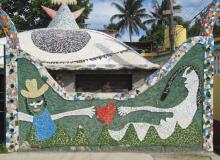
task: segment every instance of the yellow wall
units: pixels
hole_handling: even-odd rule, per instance
[[[186,41],[187,37],[187,33],[186,28],[185,28],[181,25],[176,25],[175,30],[175,46],[178,47],[183,43]],[[170,48],[169,33],[169,28],[168,26],[165,30],[164,44],[165,48]]]
[[[214,119],[220,121],[220,76],[216,76],[214,79]]]

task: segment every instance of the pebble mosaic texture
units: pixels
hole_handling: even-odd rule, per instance
[[[75,19],[68,6],[64,3],[57,12],[57,14],[51,22],[48,27],[49,28],[55,28],[72,29],[79,29],[79,27],[75,20]]]
[[[203,36],[207,37],[207,41],[205,57],[204,66],[204,98],[203,107],[204,113],[203,120],[204,118],[203,125],[203,136],[204,142],[203,147],[204,149],[209,151],[213,151],[213,97],[214,67],[214,51],[215,49],[214,44],[213,29],[218,20],[220,13],[220,0],[212,0],[214,1],[210,4],[205,12],[202,17],[202,36]]]
[[[82,49],[87,45],[91,38],[91,36],[85,31],[66,30],[54,29],[46,29],[44,30],[36,31],[32,32],[32,33],[31,37],[34,44],[40,49],[50,53],[71,53],[76,52]]]

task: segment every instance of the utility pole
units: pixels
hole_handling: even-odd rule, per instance
[[[173,18],[175,13],[179,13],[182,11],[179,9],[175,9],[174,11],[173,4],[173,0],[165,0],[167,3],[168,10],[163,11],[163,15],[167,15],[169,20],[169,35],[170,45],[170,49],[171,53],[174,52],[175,48],[175,27],[174,20]]]
[[[174,16],[173,1],[174,0],[168,0],[169,10],[170,10],[169,21],[169,31],[170,47],[171,53],[173,53],[175,49],[175,29],[173,16]]]

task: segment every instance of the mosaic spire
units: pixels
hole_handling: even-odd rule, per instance
[[[76,19],[82,14],[85,9],[86,8],[82,8],[74,12],[71,12],[68,6],[68,4],[72,4],[76,5],[77,4],[77,0],[52,0],[52,3],[57,4],[62,4],[58,11],[56,11],[50,8],[43,6],[42,7],[45,12],[53,19],[51,23],[49,24],[48,28],[54,28],[71,29],[79,29],[79,27],[75,20]]]
[[[57,13],[58,12],[50,8],[43,6],[41,6],[42,8],[52,19],[56,16]],[[80,16],[83,12],[85,9],[84,7],[74,12],[72,12],[72,14],[76,20],[79,16],[80,18]]]
[[[68,4],[63,3],[62,5],[56,13],[55,17],[53,19],[50,23],[48,27],[49,28],[53,28],[70,29],[79,29],[79,27],[75,20],[75,18],[71,12],[68,6],[66,5]]]

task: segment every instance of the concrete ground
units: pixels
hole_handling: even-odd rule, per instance
[[[199,152],[193,153],[163,153],[128,153],[124,152],[120,153],[102,153],[98,152],[96,153],[88,152],[90,153],[84,152],[24,152],[20,153],[0,154],[0,160],[220,160],[220,156],[216,155],[212,153],[197,153]]]

